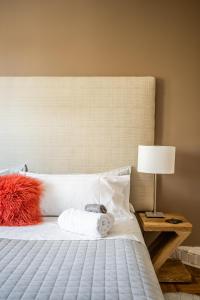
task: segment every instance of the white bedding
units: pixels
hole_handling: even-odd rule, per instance
[[[83,235],[76,234],[62,230],[58,225],[57,221],[58,217],[44,217],[43,223],[37,225],[29,226],[21,226],[17,227],[15,226],[11,227],[7,226],[0,226],[0,238],[14,239],[29,240],[83,240],[94,239],[87,236]],[[125,221],[116,221],[110,233],[106,239],[121,239],[119,238],[136,240],[136,241],[144,243],[144,240],[137,220],[134,214],[132,214],[132,218]]]

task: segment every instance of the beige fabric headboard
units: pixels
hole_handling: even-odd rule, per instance
[[[21,163],[26,162],[31,171],[51,173],[99,172],[127,165],[133,165],[133,171],[131,193],[131,201],[137,210],[143,210],[152,209],[153,195],[153,179],[151,175],[137,173],[135,168],[137,163],[137,150],[138,144],[153,144],[154,140],[155,87],[155,79],[151,77],[0,77],[0,168],[11,166]]]

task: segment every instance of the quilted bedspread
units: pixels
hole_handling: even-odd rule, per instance
[[[20,299],[29,300],[33,299],[44,300],[48,299],[55,300],[65,299],[92,300],[127,300],[131,299],[138,300],[160,300],[164,299],[146,248],[143,244],[135,241],[123,239],[109,240],[104,239],[100,240],[80,241],[35,241],[0,239],[0,299]]]

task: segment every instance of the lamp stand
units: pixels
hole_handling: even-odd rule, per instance
[[[145,216],[149,218],[164,218],[164,214],[161,212],[157,212],[156,210],[156,206],[157,198],[156,200],[157,194],[157,174],[154,174],[154,198],[153,211],[151,212],[145,212]]]

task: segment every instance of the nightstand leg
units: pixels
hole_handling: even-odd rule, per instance
[[[180,231],[176,232],[162,232],[149,247],[149,250],[152,260],[156,273],[179,245],[189,236],[190,232],[185,232]]]

